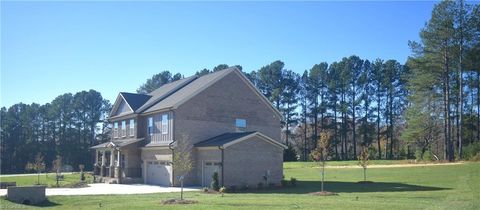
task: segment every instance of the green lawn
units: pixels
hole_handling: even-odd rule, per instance
[[[199,192],[186,192],[187,199],[198,200],[198,204],[185,206],[185,205],[162,206],[159,201],[179,196],[178,193],[137,195],[87,196],[51,196],[44,207],[67,209],[95,209],[99,208],[116,209],[142,209],[163,208],[182,209],[186,208],[201,209],[348,209],[480,209],[480,163],[467,163],[459,165],[413,167],[399,168],[377,168],[368,170],[368,179],[375,182],[371,184],[356,184],[363,178],[362,169],[327,169],[326,190],[339,193],[338,196],[321,197],[309,195],[309,192],[319,191],[320,184],[319,168],[312,168],[310,164],[300,163],[286,163],[284,172],[287,179],[294,177],[298,179],[298,186],[294,188],[287,188],[265,191],[256,191],[248,193],[226,194],[224,198],[217,194],[206,194]],[[5,200],[1,200],[1,208],[23,208],[28,206],[13,204]]]
[[[39,177],[40,185],[46,185],[49,187],[56,187],[56,177],[55,173],[49,173],[47,174],[42,174],[39,176],[35,175],[29,176],[18,176],[0,177],[0,182],[16,182],[16,185],[19,186],[36,185]],[[80,182],[80,173],[76,173],[70,174],[65,173],[63,180],[59,181],[59,187],[69,187],[79,182]],[[85,173],[86,183],[93,183],[93,177],[90,173]]]

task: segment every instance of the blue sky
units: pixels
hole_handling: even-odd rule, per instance
[[[55,2],[17,2],[1,1],[1,106],[10,106],[19,102],[45,104],[63,93],[94,89],[113,102],[119,91],[133,92],[152,75],[164,70],[189,76],[204,68],[212,68],[218,64],[241,65],[248,73],[276,60],[284,61],[287,69],[302,72],[317,63],[325,61],[329,63],[354,54],[366,59],[396,59],[403,63],[410,54],[407,40],[418,40],[418,33],[428,19],[435,2],[418,1],[394,2],[181,2]]]

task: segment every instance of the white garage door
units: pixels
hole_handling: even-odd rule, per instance
[[[205,187],[210,187],[211,183],[213,180],[213,175],[216,171],[218,174],[218,179],[220,183],[218,184],[221,184],[221,163],[219,162],[204,162],[203,167],[203,180],[202,185]]]
[[[146,176],[147,184],[152,184],[156,185],[169,186],[171,185],[171,166],[168,161],[147,161]]]

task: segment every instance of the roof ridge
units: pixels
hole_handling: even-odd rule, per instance
[[[151,102],[151,103],[144,107],[143,106],[139,108],[137,113],[142,112],[147,109],[154,105],[163,100],[171,95],[189,84],[200,77],[197,76],[195,75],[193,76],[182,79],[185,80],[185,81],[178,86],[167,92],[157,99]],[[159,89],[162,87],[158,88]],[[180,81],[179,79],[178,81]],[[168,82],[167,84],[169,84]]]

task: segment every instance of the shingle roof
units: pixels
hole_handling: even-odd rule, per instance
[[[207,147],[222,146],[230,142],[234,141],[238,139],[249,135],[255,133],[255,131],[250,131],[252,132],[243,132],[229,133],[225,133],[203,141],[198,143],[194,144],[195,147]]]
[[[123,92],[121,94],[136,114],[153,112],[160,110],[175,109],[186,101],[228,74],[239,70],[235,67],[231,67],[226,69],[211,73],[200,77],[196,76],[193,76],[186,78],[162,85],[161,87],[147,94],[141,94],[127,93]],[[281,115],[265,97],[260,92],[258,94],[280,117]],[[253,86],[245,77],[245,79],[249,85]]]
[[[228,69],[208,74],[204,76],[198,77],[189,82],[188,85],[184,85],[183,87],[172,93],[172,94],[145,110],[139,110],[145,112],[149,112],[173,107],[179,103],[187,99],[196,94],[198,91],[207,86],[217,79],[221,78],[234,70],[232,67]],[[158,88],[161,89],[163,88]]]
[[[163,85],[161,87],[147,94],[151,96],[151,98],[142,105],[138,110],[138,112],[142,112],[146,109],[150,108],[151,106],[169,96],[176,91],[188,84],[192,81],[198,78],[197,76],[192,76]]]
[[[119,94],[121,94],[128,104],[133,110],[134,112],[149,100],[152,96],[143,94],[139,94],[122,92]]]

